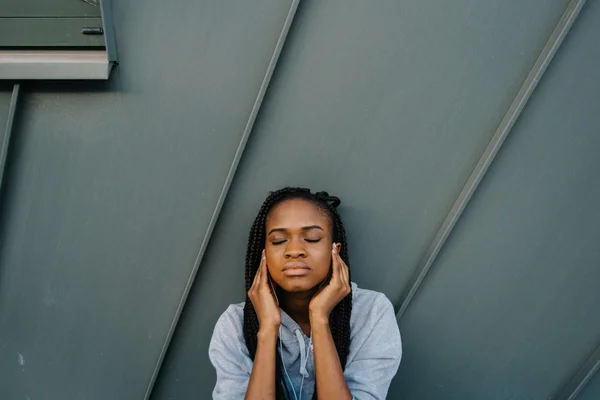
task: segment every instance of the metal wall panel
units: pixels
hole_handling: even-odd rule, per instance
[[[0,203],[2,200],[2,185],[5,168],[5,164],[9,149],[12,130],[20,86],[16,85],[11,85],[10,82],[0,82]]]
[[[4,135],[5,131],[6,120],[8,113],[9,106],[12,92],[12,85],[9,83],[0,81],[0,135],[2,135]],[[0,144],[2,141],[0,136]]]
[[[104,35],[84,35],[81,30],[85,27],[102,27],[102,18],[0,18],[0,48],[5,48],[18,47],[22,48],[67,47],[104,47]]]
[[[54,0],[50,1],[44,0],[3,0],[0,6],[0,17],[56,17],[60,18],[67,17],[100,17],[100,13],[99,0]]]
[[[245,245],[250,224],[268,191],[286,185],[304,185],[317,189],[326,189],[342,198],[341,212],[349,230],[354,280],[360,285],[385,292],[394,302],[426,248],[564,10],[568,1],[483,2],[351,1],[316,2],[303,0],[266,100],[204,260],[170,350],[155,395],[155,399],[209,398],[215,374],[207,358],[208,344],[215,321],[229,303],[244,300],[243,275]]]
[[[29,84],[24,88],[7,166],[6,189],[0,216],[0,399],[143,399],[195,262],[201,244],[289,9],[289,3],[275,0],[179,2],[123,0],[112,3],[120,64],[109,83],[71,83]]]
[[[592,379],[581,393],[577,398],[577,400],[595,400],[600,399],[600,374],[597,373]]]
[[[102,27],[101,12],[98,0],[1,0],[0,5],[0,47],[67,47],[90,46],[104,46],[103,35],[85,35],[81,32],[84,27]]]
[[[600,339],[599,290],[600,266],[600,186],[598,177],[600,142],[600,79],[600,48],[596,45],[600,32],[600,2],[588,2],[523,113],[432,269],[422,289],[401,321],[406,356],[391,392],[392,398],[415,399],[543,399],[555,395],[591,353]]]

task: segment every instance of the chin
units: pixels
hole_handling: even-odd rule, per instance
[[[278,286],[285,291],[291,293],[298,293],[305,292],[313,290],[317,286],[318,286],[320,282],[316,282],[296,278],[291,279],[286,279],[286,281],[282,282]]]

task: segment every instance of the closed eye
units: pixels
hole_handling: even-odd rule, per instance
[[[322,239],[320,238],[318,239],[305,239],[306,242],[312,243],[316,243],[321,241]]]
[[[287,240],[281,240],[277,241],[273,241],[271,242],[273,246],[274,245],[278,245],[282,244]]]

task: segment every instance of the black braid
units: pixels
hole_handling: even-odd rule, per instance
[[[309,201],[325,211],[331,217],[333,230],[333,241],[341,243],[340,256],[350,269],[345,231],[341,218],[336,208],[341,202],[337,197],[331,196],[326,192],[311,193],[309,189],[287,187],[271,193],[263,203],[251,228],[249,236],[245,260],[245,290],[249,291],[260,264],[262,251],[265,247],[266,235],[266,219],[273,207],[285,200],[299,198]],[[350,320],[352,308],[352,292],[333,309],[330,318],[331,332],[342,367],[344,370],[347,359],[350,343]],[[244,336],[250,356],[254,360],[257,348],[257,335],[259,328],[258,318],[250,300],[246,294],[246,300],[244,308]],[[275,378],[276,386],[276,398],[285,400],[289,395],[281,377],[281,366],[277,361]],[[313,399],[317,400],[317,391],[315,386]],[[281,358],[277,349],[277,359]]]

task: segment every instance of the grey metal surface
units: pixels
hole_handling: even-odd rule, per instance
[[[20,84],[15,83],[12,89],[10,99],[5,114],[4,121],[4,129],[1,137],[0,138],[0,196],[2,192],[2,184],[6,159],[9,149],[13,128],[20,90]],[[2,125],[0,125],[1,130]]]
[[[274,0],[177,3],[149,0],[141,8],[138,2],[122,1],[112,4],[120,66],[109,82],[95,84],[82,82],[29,85],[23,99],[7,163],[6,190],[0,214],[0,399],[142,399],[164,344],[234,156],[254,105],[290,5]]]
[[[117,57],[118,51],[117,51],[113,19],[112,0],[99,0],[100,4],[102,19],[102,23],[105,46],[106,51],[108,55],[109,62],[113,65],[118,63]]]
[[[412,277],[401,296],[399,310],[397,314],[398,320],[403,315],[422,283],[440,251],[487,171],[536,87],[585,3],[585,0],[572,0],[562,16],[524,82],[503,118],[483,153],[437,233],[433,241],[417,267]]]
[[[560,389],[559,393],[555,398],[558,400],[575,400],[582,391],[600,370],[600,346],[598,346],[587,360],[583,363],[579,369],[565,385],[564,387]]]
[[[112,65],[109,61],[107,52],[103,50],[0,50],[0,79],[17,80],[105,80],[109,77]]]
[[[476,163],[566,7],[568,1],[503,3],[459,2],[409,2],[379,1],[367,3],[356,0],[341,2],[302,2],[268,93],[174,337],[155,390],[155,399],[209,398],[215,376],[206,354],[214,323],[229,303],[244,300],[243,265],[248,229],[267,191],[286,185],[304,185],[317,189],[326,189],[342,198],[341,212],[349,230],[353,276],[360,285],[384,292],[395,302]]]
[[[555,395],[565,381],[576,372],[596,346],[600,337],[599,290],[600,186],[598,182],[600,139],[600,82],[597,78],[600,67],[600,48],[596,45],[600,31],[600,3],[589,1],[530,101],[431,270],[428,278],[401,322],[405,352],[399,374],[393,385],[391,398],[416,399],[542,399]]]
[[[206,353],[215,320],[229,303],[243,300],[243,261],[248,229],[266,191],[290,184],[328,190],[342,198],[341,212],[349,229],[352,276],[361,286],[385,292],[397,304],[408,282],[567,5],[568,0],[489,2],[472,1],[303,1],[241,161],[236,169],[272,72],[293,1],[176,2],[123,0],[112,3],[120,65],[109,82],[29,83],[21,99],[0,199],[0,399],[142,399],[159,371],[153,400],[209,398],[215,378]],[[598,250],[600,118],[599,2],[589,2],[447,242],[402,321],[405,357],[389,396],[393,399],[533,399],[553,397],[596,366],[587,360],[600,339]],[[6,122],[11,86],[0,81],[0,128]],[[596,374],[578,398],[588,400],[600,397],[600,379]],[[52,4],[41,0],[8,1],[0,6],[22,7],[34,17],[33,4]],[[80,0],[66,0],[63,4],[90,7]]]
[[[91,1],[78,0],[3,0],[0,4],[0,17],[57,17],[61,18],[68,17],[100,17],[100,8]]]
[[[4,82],[0,81],[0,161],[4,156],[2,155],[4,146],[3,143],[5,143],[7,138],[7,131],[6,127],[8,119],[13,89],[13,85],[9,82]],[[1,184],[2,178],[4,171],[4,164],[0,163],[1,164],[0,171],[0,203],[2,198],[1,195]]]
[[[0,18],[0,47],[14,47],[33,48],[56,47],[66,48],[79,47],[104,47],[104,39],[103,35],[83,35],[81,30],[85,27],[102,27],[102,18]]]
[[[100,6],[81,0],[1,0],[0,5],[0,46],[37,47],[52,46],[56,47],[93,46],[104,46],[102,35],[92,36],[80,34],[82,27],[97,26],[102,26]]]
[[[600,374],[597,373],[583,390],[577,398],[577,400],[596,400],[600,398]]]
[[[240,161],[261,106],[273,74],[298,7],[299,0],[292,0],[285,19],[282,24],[282,28],[256,97],[243,131],[237,148],[233,158],[231,164],[209,222],[207,228],[194,262],[194,267],[185,285],[184,291],[178,305],[166,339],[163,345],[159,359],[155,367],[151,381],[146,391],[145,398],[148,398],[151,394],[160,369],[183,309],[186,302],[191,288],[211,237],[218,218],[236,172]]]
[[[3,135],[5,134],[5,128],[8,116],[9,106],[12,96],[13,86],[12,82],[0,81],[0,136],[0,143],[3,139]]]

